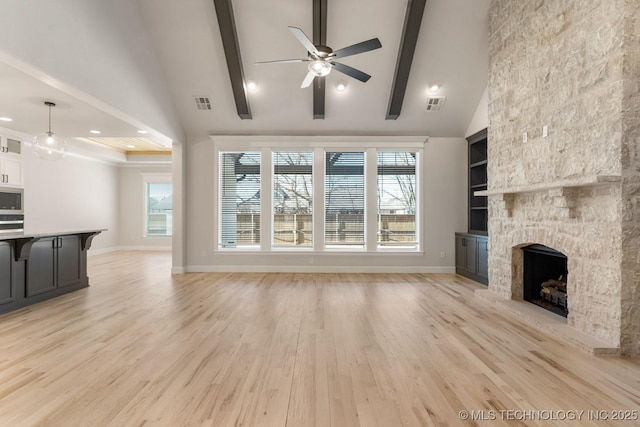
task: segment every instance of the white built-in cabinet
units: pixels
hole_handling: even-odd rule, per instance
[[[21,154],[22,147],[22,143],[19,139],[0,134],[0,186],[23,187],[23,166]]]

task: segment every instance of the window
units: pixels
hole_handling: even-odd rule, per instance
[[[260,152],[244,152],[242,153],[220,153],[220,247],[230,248],[243,247],[245,248],[259,247],[260,241]]]
[[[378,152],[377,157],[378,161],[377,174],[378,226],[378,248],[385,248],[392,247],[417,248],[416,219],[416,152]]]
[[[215,238],[218,250],[231,252],[235,249],[279,253],[337,253],[347,251],[351,253],[400,252],[416,252],[421,249],[420,205],[420,165],[425,139],[418,137],[348,137],[216,136],[214,140],[218,168],[215,192],[217,223]],[[314,257],[308,261],[315,264]]]
[[[312,174],[313,154],[309,152],[277,152],[273,154],[274,171],[273,176],[273,247],[311,247],[313,243],[312,201],[313,197]]]
[[[364,152],[325,152],[325,247],[331,249],[348,247],[357,248],[364,248],[365,239],[364,209],[365,205]]]
[[[160,236],[172,236],[172,185],[169,174],[165,177],[163,176],[145,177],[145,197],[146,201],[145,224],[145,228],[144,233],[145,237]]]

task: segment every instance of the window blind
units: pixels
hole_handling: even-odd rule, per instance
[[[221,153],[220,160],[220,178],[219,182],[220,202],[220,247],[227,248],[259,246],[260,242],[260,152],[245,152],[243,153]]]
[[[365,210],[364,152],[326,152],[325,163],[325,244],[326,248],[356,247],[363,248],[365,243],[364,208]]]
[[[378,229],[378,247],[402,247],[414,249],[417,247],[416,230],[416,152],[377,152],[378,163],[377,168]]]
[[[310,247],[313,243],[312,201],[313,195],[312,175],[313,153],[309,152],[274,152],[273,157],[274,172],[273,177],[273,247]]]

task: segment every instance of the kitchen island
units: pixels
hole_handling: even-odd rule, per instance
[[[89,286],[87,271],[87,252],[94,237],[104,230],[100,229],[52,233],[9,233],[0,235],[0,313],[4,313]]]

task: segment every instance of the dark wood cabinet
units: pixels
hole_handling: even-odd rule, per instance
[[[81,267],[81,244],[80,237],[76,235],[59,237],[59,242],[57,250],[57,287],[59,288],[76,285],[82,280]]]
[[[456,233],[456,273],[460,274],[484,284],[488,284],[488,196],[478,196],[475,192],[488,190],[488,178],[487,171],[488,161],[487,128],[467,138],[468,144],[468,186],[467,190],[468,204],[468,225],[466,233]]]
[[[456,270],[460,270],[471,274],[475,274],[477,267],[476,244],[475,236],[456,234]]]
[[[477,266],[476,275],[483,280],[477,280],[485,284],[488,284],[488,254],[489,256],[488,245],[489,245],[487,237],[477,237],[476,240]]]
[[[12,249],[10,244],[5,242],[0,242],[0,305],[9,303],[13,301],[15,297],[15,292],[13,280],[12,255]]]
[[[65,287],[79,284],[82,279],[80,256],[82,256],[80,235],[68,235],[64,236],[43,238],[33,244],[27,264],[27,279],[26,288],[28,297]]]
[[[488,160],[487,145],[487,130],[485,129],[467,138],[468,142],[468,210],[468,232],[472,234],[487,235],[488,215],[488,201],[486,196],[476,196],[474,192],[487,190],[487,184],[488,180],[487,171]]]
[[[27,263],[26,297],[30,297],[54,290],[56,289],[56,279],[55,275],[56,271],[55,246],[57,242],[57,237],[43,238],[33,244]]]
[[[56,235],[38,235],[0,236],[0,314],[89,286],[86,258],[93,238],[103,230],[98,230]]]
[[[488,237],[464,233],[456,233],[456,273],[464,276],[484,284],[488,284]]]

